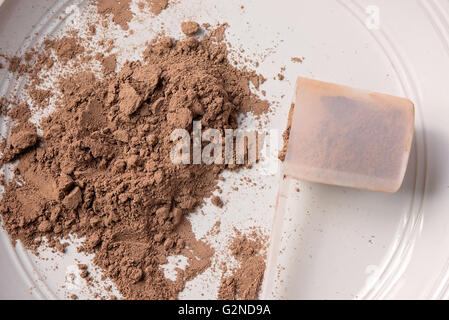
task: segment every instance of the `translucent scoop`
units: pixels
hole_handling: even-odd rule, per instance
[[[389,193],[395,193],[401,187],[408,163],[414,130],[414,105],[410,100],[406,99],[303,78],[297,78],[296,101],[286,159],[284,165],[284,174],[300,180]]]

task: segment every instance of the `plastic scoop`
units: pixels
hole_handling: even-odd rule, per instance
[[[410,100],[383,94],[370,92],[339,85],[298,77],[296,89],[296,100],[287,154],[283,174],[301,180],[326,184],[390,193],[398,191],[402,184],[408,163],[414,132],[414,105]]]
[[[410,100],[351,88],[344,86],[302,78],[297,78],[296,101],[292,116],[289,142],[277,199],[266,272],[262,294],[262,299],[271,299],[279,294],[279,273],[286,264],[295,264],[286,256],[282,256],[281,244],[287,245],[291,239],[288,233],[296,231],[297,226],[285,217],[290,214],[300,216],[295,198],[291,193],[294,179],[325,184],[390,193],[398,191],[402,184],[408,163],[414,132],[414,105]]]

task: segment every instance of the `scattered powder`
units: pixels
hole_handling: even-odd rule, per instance
[[[302,63],[304,61],[304,57],[301,58],[297,57],[293,57],[292,56],[291,61],[297,63]]]
[[[226,30],[229,26],[228,23],[223,23],[211,31],[211,38],[219,42],[222,42],[225,38],[225,34]]]
[[[113,22],[121,27],[122,29],[127,30],[129,29],[129,22],[133,19],[133,14],[130,7],[131,0],[96,0],[97,12],[105,18],[111,16]],[[162,10],[167,8],[168,4],[168,0],[144,0],[149,6],[151,12],[155,15],[161,14]],[[144,6],[142,1],[138,7],[143,10]]]
[[[8,64],[8,68],[7,70],[12,73],[16,73],[20,75],[21,75],[25,74],[28,70],[28,65],[20,63],[22,62],[22,58],[17,56],[10,57],[6,57],[4,56]]]
[[[11,129],[8,145],[4,141],[4,148],[0,160],[0,164],[14,160],[18,156],[22,153],[35,146],[39,142],[39,138],[37,134],[37,131],[34,125],[28,121],[31,115],[28,105],[24,104],[18,104],[11,109],[7,114],[18,123]]]
[[[237,299],[248,300],[257,300],[265,271],[265,254],[261,252],[265,249],[266,238],[264,239],[254,232],[249,237],[238,232],[230,247],[232,254],[240,265],[240,266],[233,270],[231,275],[223,278],[219,290],[218,300],[233,300]]]
[[[285,78],[284,73],[286,69],[285,67],[282,67],[280,73],[279,72],[277,76],[278,80],[283,81]]]

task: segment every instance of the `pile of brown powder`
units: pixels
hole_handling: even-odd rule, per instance
[[[0,203],[0,210],[5,228],[14,241],[19,240],[29,249],[38,249],[42,238],[48,238],[49,244],[64,249],[58,242],[70,235],[86,238],[81,250],[95,254],[94,261],[117,286],[122,295],[129,299],[176,299],[186,283],[209,267],[214,251],[207,243],[196,240],[189,223],[184,217],[195,210],[216,188],[220,173],[227,169],[227,165],[174,165],[170,159],[171,144],[170,135],[175,128],[191,129],[193,120],[201,121],[204,130],[211,128],[222,130],[237,127],[237,116],[256,107],[259,114],[266,105],[250,92],[248,82],[254,78],[254,73],[238,69],[228,62],[225,44],[216,44],[209,36],[200,42],[189,37],[181,42],[163,38],[151,43],[142,62],[129,62],[117,74],[110,67],[107,79],[97,79],[93,73],[83,72],[61,79],[59,88],[63,95],[56,111],[42,121],[43,136],[39,137],[27,117],[17,116],[18,124],[13,130],[2,156],[3,161],[20,159],[14,180],[7,185]],[[242,263],[242,272],[227,281],[219,297],[255,298],[263,277],[264,261],[260,256],[248,256],[245,252],[237,254]],[[179,270],[175,282],[166,278],[160,266],[168,263],[167,256],[178,254],[188,256],[188,265],[185,270]],[[73,50],[80,52],[80,46],[69,41],[70,47],[60,47],[66,57]],[[257,242],[247,242],[250,247],[256,246]]]

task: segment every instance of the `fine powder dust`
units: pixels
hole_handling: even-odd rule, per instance
[[[60,79],[58,88],[62,94],[55,112],[43,120],[40,127],[44,135],[38,137],[35,127],[28,120],[30,115],[26,105],[18,105],[8,113],[17,123],[3,152],[2,162],[20,160],[15,170],[15,178],[6,185],[0,204],[4,227],[14,241],[20,240],[26,248],[36,250],[45,238],[48,244],[64,251],[61,241],[71,235],[86,238],[79,250],[94,254],[94,262],[116,285],[121,294],[128,299],[176,299],[187,283],[210,267],[214,251],[208,244],[195,238],[189,222],[185,217],[212,195],[223,170],[233,168],[226,165],[174,165],[169,157],[173,145],[169,136],[176,127],[192,130],[192,121],[200,121],[204,129],[215,128],[220,130],[236,128],[238,115],[256,108],[257,113],[263,112],[261,106],[269,106],[251,93],[248,83],[254,78],[254,73],[236,68],[228,61],[226,46],[207,36],[201,41],[189,37],[182,41],[174,41],[167,37],[152,41],[145,53],[144,61],[127,62],[118,74],[110,67],[104,80],[89,72],[81,72]],[[232,276],[225,279],[221,287],[219,297],[225,299],[235,298],[256,299],[266,265],[262,256],[252,254],[258,250],[257,242],[241,239],[233,245],[234,254],[243,266]],[[184,255],[189,259],[185,270],[178,269],[176,280],[167,279],[161,267],[170,255]],[[80,45],[65,38],[64,42],[55,42],[54,50],[62,50],[61,58],[71,57],[70,50],[83,51]],[[224,206],[220,199],[215,205]]]
[[[240,265],[239,267],[232,271],[231,275],[223,279],[223,280],[219,289],[218,299],[223,300],[233,300],[237,299],[246,300],[252,300],[257,298],[260,287],[262,283],[265,269],[265,255],[263,252],[266,239],[262,239],[257,233],[253,233],[250,237],[238,233],[236,238],[233,241],[230,247],[232,254]]]

